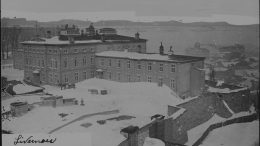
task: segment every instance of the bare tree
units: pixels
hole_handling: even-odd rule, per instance
[[[21,28],[19,27],[15,27],[15,25],[12,29],[11,27],[10,34],[11,34],[10,37],[10,44],[12,53],[13,55],[13,50],[18,49],[19,39],[20,41],[19,37],[21,33]]]
[[[21,28],[15,27],[16,26],[12,27],[7,27],[7,26],[6,23],[2,24],[1,29],[1,54],[3,59],[8,59],[9,57],[10,50],[13,54],[13,49],[17,49],[18,48],[19,38],[19,37],[21,33]],[[10,49],[11,47],[11,51]]]

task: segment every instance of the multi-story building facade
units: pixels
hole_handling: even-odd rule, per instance
[[[20,48],[14,52],[14,68],[24,69],[24,78],[38,84],[48,84],[55,85],[67,83],[76,83],[95,76],[101,78],[122,82],[156,82],[160,85],[164,84],[168,86],[177,93],[183,97],[197,95],[200,93],[202,87],[204,87],[204,73],[201,69],[204,65],[204,58],[198,57],[185,56],[170,54],[171,55],[164,54],[162,43],[160,47],[160,54],[150,54],[146,53],[146,40],[139,37],[139,33],[135,33],[135,37],[124,36],[115,34],[103,35],[105,34],[99,35],[98,33],[92,36],[75,33],[69,33],[75,31],[63,32],[58,36],[46,38],[39,38],[29,41],[22,42]]]
[[[14,67],[20,69],[24,69],[24,75],[25,79],[34,80],[35,75],[33,74],[39,72],[39,75],[41,83],[50,84],[75,83],[95,76],[95,53],[111,50],[120,51],[127,50],[131,52],[135,52],[146,53],[146,40],[140,38],[137,33],[135,37],[131,37],[114,34],[115,35],[95,35],[93,36],[83,35],[76,33],[63,32],[58,36],[50,38],[37,38],[33,40],[29,41],[21,42],[22,47],[14,51]]]
[[[97,77],[120,82],[153,82],[158,83],[159,86],[166,85],[182,97],[192,96],[199,95],[202,90],[204,86],[204,77],[205,75],[202,69],[204,66],[204,58],[200,57],[196,57],[179,55],[169,54],[155,54],[141,53],[122,51],[121,52],[115,51],[105,51],[100,53],[96,53],[96,61]]]

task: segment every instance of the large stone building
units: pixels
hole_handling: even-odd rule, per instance
[[[167,85],[169,87],[179,95],[184,98],[188,96],[192,96],[199,95],[201,91],[204,86],[204,71],[200,69],[204,68],[204,58],[179,55],[169,54],[157,54],[141,53],[122,51],[105,51],[100,53],[96,53],[96,73],[97,77],[120,82],[153,82],[158,83],[159,86],[163,85]]]
[[[146,40],[139,37],[139,33],[136,33],[134,37],[124,36],[116,34],[116,30],[105,28],[110,32],[99,34],[97,30],[93,30],[93,24],[88,28],[92,33],[90,34],[80,33],[78,28],[74,26],[71,28],[66,27],[60,30],[59,36],[44,38],[39,38],[29,41],[21,42],[22,47],[15,51],[14,52],[14,67],[20,69],[24,69],[24,75],[25,79],[30,80],[39,84],[50,84],[55,85],[67,83],[75,83],[89,78],[98,77],[123,82],[136,82],[141,81],[156,82],[160,85],[164,84],[170,87],[180,95],[184,97],[189,96],[198,95],[204,85],[204,73],[201,69],[204,65],[204,58],[200,57],[196,57],[176,55],[172,53],[168,55],[164,53],[162,43],[160,47],[160,54],[148,54],[146,51]]]

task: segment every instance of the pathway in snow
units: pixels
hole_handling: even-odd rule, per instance
[[[119,113],[119,110],[110,110],[112,111],[107,111],[94,113],[90,114],[83,115],[65,124],[54,129],[49,132],[49,134],[50,134],[64,127],[73,123],[84,119],[92,116],[101,115],[106,115]]]

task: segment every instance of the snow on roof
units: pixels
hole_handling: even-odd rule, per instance
[[[34,70],[33,73],[40,73],[39,70]]]
[[[55,36],[51,38],[42,38],[42,41],[39,41],[35,40],[20,42],[23,44],[40,44],[57,45],[70,44],[68,37],[65,35],[61,35],[59,36]],[[100,35],[92,36],[83,36],[79,35],[74,37],[74,44],[80,44],[97,43],[102,43],[101,37]],[[105,42],[118,42],[118,41],[122,42],[129,41],[127,42],[136,41],[146,41],[145,39],[141,39],[137,40],[133,37],[118,35],[114,34],[112,35],[108,35],[104,36],[105,40]]]
[[[18,84],[14,86],[13,89],[16,94],[20,94],[24,93],[31,92],[41,89],[42,89],[42,88],[29,85],[25,84]]]
[[[173,120],[177,118],[181,115],[187,110],[183,108],[178,107],[181,108],[176,112],[167,118],[172,118]]]
[[[209,85],[208,92],[219,93],[232,93],[241,91],[249,89],[247,88],[246,87],[232,90],[228,88],[222,88],[224,89],[211,87]]]
[[[163,61],[178,62],[195,61],[203,60],[205,58],[201,57],[188,56],[180,55],[171,55],[163,54],[165,55],[157,54],[153,54],[132,52],[120,51],[103,51],[105,52],[97,53],[96,52],[96,56],[103,57],[107,57],[124,58],[140,60],[152,60]]]
[[[231,65],[235,65],[240,62],[238,61],[232,61],[226,62],[228,61],[222,61],[222,63],[224,66],[225,67],[229,67]]]
[[[164,142],[159,139],[155,138],[146,137],[144,142],[143,146],[165,146]]]
[[[102,71],[104,70],[100,69],[95,70],[98,72],[104,72]]]
[[[187,98],[183,100],[183,101],[178,104],[178,105],[186,103],[190,101],[198,98],[200,96],[196,96],[188,98]],[[177,105],[177,107],[178,107],[178,106]],[[179,106],[179,108],[180,108],[180,107]]]
[[[66,44],[70,44],[70,43],[67,39],[66,41],[62,40],[59,40],[59,37],[57,36],[55,36],[51,38],[45,38],[44,37],[45,41],[25,41],[20,43],[27,44],[46,44],[55,45]],[[100,40],[84,40],[80,41],[74,41],[75,44],[79,44],[94,43],[98,43],[103,41]]]

